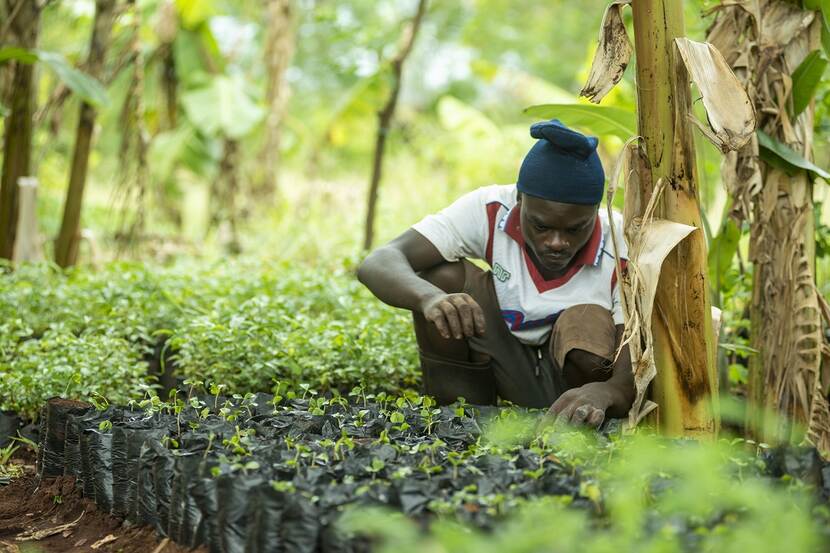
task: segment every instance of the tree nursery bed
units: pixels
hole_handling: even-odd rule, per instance
[[[49,531],[37,544],[43,551],[86,550],[106,538],[102,551],[152,551],[159,539],[170,540],[163,551],[196,548],[211,552],[326,552],[369,551],[384,542],[383,530],[399,528],[401,513],[424,537],[449,520],[475,535],[499,536],[530,508],[541,503],[564,524],[577,512],[593,536],[613,535],[622,543],[636,536],[622,533],[620,502],[640,517],[634,524],[658,536],[671,535],[682,552],[712,547],[712,541],[758,534],[757,523],[776,533],[774,519],[794,529],[788,539],[818,552],[830,542],[830,466],[809,448],[768,448],[745,442],[715,451],[696,442],[650,438],[621,438],[611,425],[599,433],[561,429],[537,433],[540,413],[510,408],[435,405],[430,398],[411,393],[402,396],[368,395],[358,388],[349,396],[318,397],[309,389],[306,398],[287,399],[265,393],[227,398],[183,391],[164,404],[156,396],[126,408],[53,399],[41,411],[37,477],[29,474],[0,489],[0,541],[25,550],[15,539]],[[364,518],[379,506],[385,511]]]

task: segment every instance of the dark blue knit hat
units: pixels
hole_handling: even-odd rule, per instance
[[[600,204],[604,187],[604,171],[596,150],[598,142],[597,137],[590,137],[568,128],[557,119],[533,124],[529,130],[532,137],[539,139],[525,157],[521,166],[517,182],[517,188],[520,192],[547,200],[575,204]]]

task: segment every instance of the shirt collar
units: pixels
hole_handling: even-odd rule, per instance
[[[596,217],[594,228],[591,236],[589,240],[570,262],[569,266],[577,265],[581,266],[586,265],[596,266],[600,264],[601,250],[603,245],[604,239],[599,212]],[[500,222],[498,227],[509,235],[520,247],[525,248],[525,243],[520,226],[520,210],[518,204],[513,206]]]

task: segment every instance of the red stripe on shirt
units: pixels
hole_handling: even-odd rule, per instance
[[[508,235],[518,243],[522,250],[528,270],[537,289],[541,293],[557,288],[565,284],[585,265],[593,265],[598,253],[600,244],[602,240],[602,226],[599,216],[597,216],[591,237],[584,247],[577,253],[569,265],[565,274],[555,279],[545,280],[532,260],[526,248],[520,225],[520,216],[517,204],[512,209],[507,219],[505,229]]]
[[[488,238],[485,253],[485,258],[488,264],[492,265],[492,256],[494,235],[498,212],[503,205],[499,202],[489,202],[486,206],[488,221]]]

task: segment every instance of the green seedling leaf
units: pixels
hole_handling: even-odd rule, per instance
[[[590,133],[601,136],[610,135],[626,140],[637,134],[637,128],[636,115],[633,111],[615,107],[586,104],[544,104],[527,107],[524,111],[525,114],[536,118],[543,118],[547,119],[556,118],[561,119],[568,124],[582,129]]]
[[[109,101],[106,90],[102,84],[94,78],[71,66],[60,54],[38,50],[36,52],[38,60],[50,68],[59,78],[68,87],[84,101],[96,107],[105,107]]]
[[[746,345],[725,343],[722,343],[717,345],[722,349],[728,351],[745,355],[757,354],[760,352],[756,349]]]
[[[200,131],[209,136],[223,135],[233,139],[239,139],[247,135],[264,118],[265,110],[251,99],[248,93],[249,87],[242,79],[220,75],[215,77],[205,86],[194,90],[183,95],[182,102],[189,119]]]
[[[719,233],[712,241],[708,254],[708,267],[710,280],[714,285],[719,287],[734,258],[737,251],[741,235],[741,230],[732,218],[726,217]]]
[[[27,64],[31,64],[38,61],[38,55],[33,51],[25,48],[10,46],[0,48],[0,63],[4,63],[8,61],[16,61]]]
[[[830,179],[830,173],[807,160],[800,154],[788,146],[773,138],[762,131],[756,131],[758,138],[761,158],[766,162],[783,170],[792,175],[799,170],[805,170],[815,176],[821,177],[826,180]]]
[[[805,110],[814,96],[817,88],[821,81],[823,75],[828,64],[828,60],[824,58],[820,50],[814,50],[808,54],[792,75],[793,83],[792,93],[793,103],[793,115],[797,116]]]

